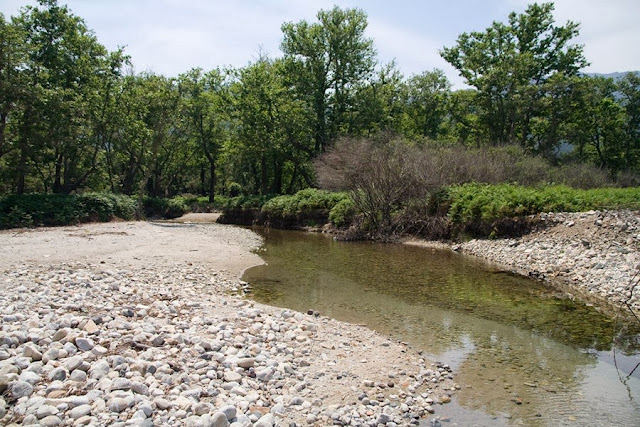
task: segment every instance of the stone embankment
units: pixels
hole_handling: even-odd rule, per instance
[[[495,262],[514,272],[564,285],[579,296],[607,302],[616,306],[627,303],[640,314],[640,216],[637,212],[621,211],[609,212],[591,211],[583,213],[558,213],[542,214],[539,218],[542,224],[539,230],[517,239],[487,240],[474,240],[453,247],[454,249]]]
[[[458,388],[447,365],[433,364],[403,344],[395,342],[362,327],[311,314],[304,314],[257,304],[242,297],[242,282],[226,277],[202,264],[177,262],[172,265],[165,256],[155,264],[125,266],[74,261],[3,266],[0,299],[0,424],[5,425],[221,426],[354,425],[412,425],[432,415]],[[32,238],[57,240],[47,231],[40,231]],[[103,238],[126,239],[123,235],[109,233],[107,237]]]

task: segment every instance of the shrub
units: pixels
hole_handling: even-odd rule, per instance
[[[108,221],[116,217],[129,220],[133,218],[135,211],[135,200],[129,196],[117,195],[105,193],[89,193],[78,195],[42,194],[10,195],[0,198],[0,228],[30,227],[39,226],[59,226],[91,221]]]
[[[298,226],[323,224],[328,222],[330,211],[340,202],[350,197],[345,193],[338,193],[315,189],[306,189],[300,191],[293,195],[285,195],[276,197],[271,199],[264,204],[261,209],[262,219],[272,225],[284,228],[294,228]]]
[[[239,183],[233,182],[229,182],[226,187],[227,193],[229,197],[235,197],[239,196],[242,192],[242,187]]]
[[[329,220],[334,226],[339,228],[347,226],[351,224],[356,214],[356,210],[355,206],[353,202],[350,198],[346,198],[336,203],[329,213]]]
[[[155,218],[161,218],[170,219],[180,217],[189,211],[189,208],[184,197],[180,196],[169,199],[164,198],[144,197],[144,209],[146,217]]]

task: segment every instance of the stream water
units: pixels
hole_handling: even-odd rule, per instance
[[[448,251],[394,244],[354,243],[337,242],[325,235],[276,230],[256,229],[265,239],[260,255],[268,264],[247,270],[243,278],[253,286],[253,298],[260,302],[306,312],[309,308],[336,319],[360,324],[408,343],[432,360],[447,363],[454,369],[455,379],[462,387],[451,404],[437,408],[436,414],[449,416],[460,425],[545,425],[640,426],[640,367],[629,375],[640,360],[640,330],[632,323],[622,321],[602,313],[590,305],[567,296],[554,287],[503,272],[480,260]]]

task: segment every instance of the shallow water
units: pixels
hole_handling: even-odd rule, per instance
[[[640,425],[640,367],[631,377],[627,376],[640,361],[639,328],[631,329],[585,303],[573,300],[551,286],[499,271],[483,261],[451,252],[405,245],[337,242],[325,235],[275,230],[256,229],[266,239],[260,255],[268,264],[247,270],[243,278],[253,286],[253,298],[261,302],[305,312],[311,308],[336,319],[362,324],[422,349],[430,359],[447,363],[453,367],[456,381],[462,385],[452,404],[437,408],[436,414],[447,415],[460,425]]]

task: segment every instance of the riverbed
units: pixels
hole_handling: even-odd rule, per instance
[[[265,244],[259,254],[267,264],[247,270],[244,277],[253,287],[253,297],[261,302],[302,311],[312,310],[337,319],[360,324],[406,342],[429,358],[451,365],[462,388],[449,409],[454,420],[482,425],[581,425],[634,425],[640,412],[640,379],[637,372],[626,378],[639,361],[637,329],[625,329],[624,322],[548,283],[511,274],[479,259],[450,251],[400,245],[337,242],[325,235],[262,229]]]

